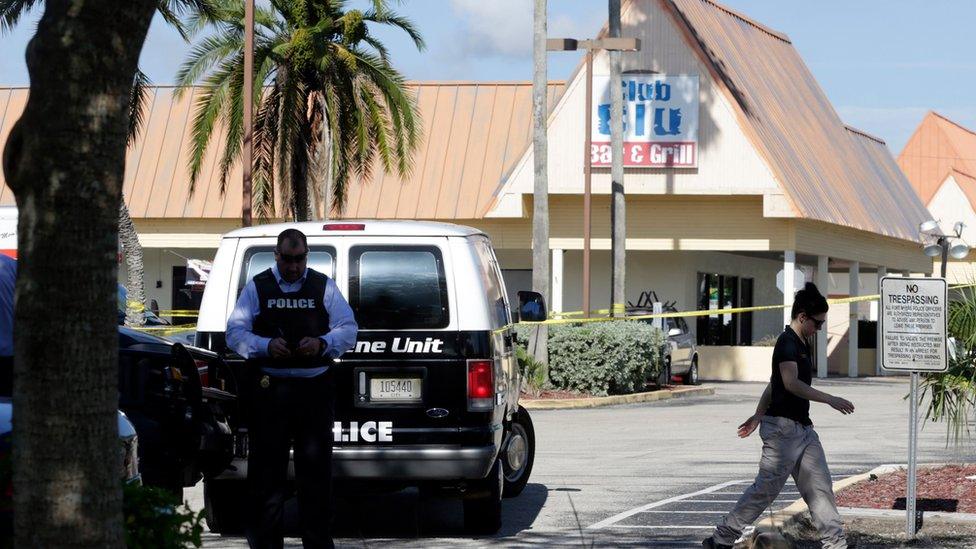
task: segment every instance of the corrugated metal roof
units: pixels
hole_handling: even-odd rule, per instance
[[[481,219],[490,207],[494,192],[502,182],[503,176],[531,142],[531,119],[532,85],[527,82],[435,82],[431,83],[412,83],[424,122],[424,136],[418,146],[412,175],[405,179],[379,172],[368,183],[353,182],[342,217],[392,219]],[[565,87],[560,81],[549,84],[547,103],[550,110]]]
[[[956,170],[964,174],[976,174],[976,132],[969,129],[935,112],[929,112],[922,121],[899,155],[897,162],[910,181],[923,203],[928,204],[952,170]]]
[[[413,82],[408,84],[416,96],[425,129],[414,159],[414,171],[406,180],[376,169],[371,182],[351,181],[343,217],[402,219],[476,219],[484,216],[502,176],[531,140],[531,83],[495,82]],[[219,128],[207,154],[194,195],[189,194],[187,159],[194,102],[201,89],[195,87],[176,100],[174,87],[154,87],[151,92],[145,128],[127,152],[123,192],[132,218],[238,218],[241,210],[241,165],[237,162],[228,175],[226,195],[219,195],[219,154],[223,145],[223,133]],[[6,141],[7,134],[27,103],[27,88],[0,89],[0,144]],[[0,205],[15,205],[13,195],[0,172]],[[564,87],[560,81],[549,84],[548,104],[552,107]]]
[[[689,42],[695,45],[732,101],[741,111],[743,124],[786,192],[800,216],[915,241],[918,224],[929,216],[903,176],[895,177],[894,160],[849,132],[788,38],[710,0],[660,0],[684,29]]]

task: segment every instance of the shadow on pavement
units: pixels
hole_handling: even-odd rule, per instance
[[[407,489],[399,492],[384,494],[373,493],[360,495],[346,493],[336,496],[333,535],[336,539],[355,540],[374,540],[378,538],[406,539],[413,538],[472,538],[464,531],[462,502],[459,498],[423,495],[416,489]],[[536,483],[529,483],[518,497],[505,499],[502,503],[502,528],[493,538],[509,538],[531,528],[548,498],[548,490],[546,486]],[[285,502],[285,535],[292,538],[300,536],[297,501],[294,497]],[[227,536],[221,538],[226,542],[232,542],[234,538]]]

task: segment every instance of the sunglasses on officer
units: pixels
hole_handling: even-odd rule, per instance
[[[300,263],[306,260],[308,253],[306,252],[299,254],[286,254],[276,250],[276,253],[281,260],[286,263]]]

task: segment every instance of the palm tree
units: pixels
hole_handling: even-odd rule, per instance
[[[275,191],[287,215],[301,221],[311,218],[313,204],[323,204],[325,213],[342,211],[350,178],[369,179],[378,159],[384,170],[406,176],[412,168],[412,154],[419,137],[419,116],[414,98],[406,89],[404,78],[390,64],[387,48],[370,33],[370,24],[389,26],[406,32],[420,51],[425,44],[412,22],[388,9],[388,0],[373,0],[369,11],[347,10],[345,0],[270,0],[270,6],[255,8],[254,96],[255,108],[253,178],[253,197],[256,215],[266,218],[275,216]],[[177,75],[178,84],[187,87],[201,81],[205,87],[195,104],[189,167],[192,193],[218,121],[224,126],[227,138],[221,155],[220,190],[225,191],[229,169],[240,156],[243,130],[243,34],[244,8],[242,0],[214,0],[215,14],[196,13],[184,22],[190,31],[212,30],[197,42]]]
[[[137,232],[130,216],[124,198],[120,201],[119,218],[119,238],[125,249],[125,254],[127,277],[125,286],[127,291],[126,318],[126,325],[144,325],[145,291],[143,255]],[[131,147],[144,124],[145,112],[148,103],[151,81],[145,73],[137,69],[135,74],[129,105],[128,141]],[[182,25],[181,17],[188,14],[191,9],[198,13],[213,14],[210,0],[158,0],[156,10],[167,23],[175,28],[184,39],[188,41],[187,29]],[[0,34],[9,31],[15,27],[23,17],[42,4],[44,0],[0,0]]]
[[[928,374],[922,379],[920,400],[924,401],[926,395],[931,396],[924,420],[945,421],[947,430],[947,443],[951,440],[958,446],[968,439],[972,417],[976,409],[976,290],[971,285],[954,290],[948,308],[947,334],[955,341],[955,353],[949,357],[949,367],[946,372]]]

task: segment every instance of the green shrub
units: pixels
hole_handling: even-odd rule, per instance
[[[647,379],[656,378],[661,368],[661,351],[665,336],[660,330],[642,322],[613,321],[609,322],[556,325],[549,325],[549,382],[556,388],[598,395],[635,393],[643,388]],[[517,331],[517,341],[521,346],[525,346],[531,326],[518,326]]]
[[[177,496],[162,489],[134,484],[126,484],[123,491],[124,503],[125,541],[129,549],[155,548],[164,549],[182,549],[188,547],[202,547],[203,511],[196,513],[180,502]]]
[[[524,383],[522,390],[530,394],[537,395],[547,386],[546,373],[544,364],[535,360],[534,356],[527,351],[525,344],[518,343],[515,350],[521,377]]]

